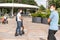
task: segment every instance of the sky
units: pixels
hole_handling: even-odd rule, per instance
[[[41,3],[45,8],[46,6],[46,0],[35,0],[40,7]]]

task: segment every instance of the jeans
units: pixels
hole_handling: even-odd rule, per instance
[[[16,31],[17,35],[18,33],[21,34],[21,21],[17,21],[17,26]]]
[[[21,27],[23,27],[23,20],[21,20]]]
[[[49,30],[48,35],[48,40],[56,40],[55,35],[57,31],[58,30]]]

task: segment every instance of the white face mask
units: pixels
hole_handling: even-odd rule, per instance
[[[21,10],[20,13],[22,12]]]
[[[54,9],[50,9],[50,11],[54,11]]]

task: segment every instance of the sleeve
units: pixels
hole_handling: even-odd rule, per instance
[[[49,17],[51,20],[53,18],[54,14],[55,13],[51,13]]]
[[[21,17],[21,15],[19,14],[17,14],[17,17]]]

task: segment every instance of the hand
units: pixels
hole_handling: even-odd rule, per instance
[[[50,25],[50,23],[47,24]]]

